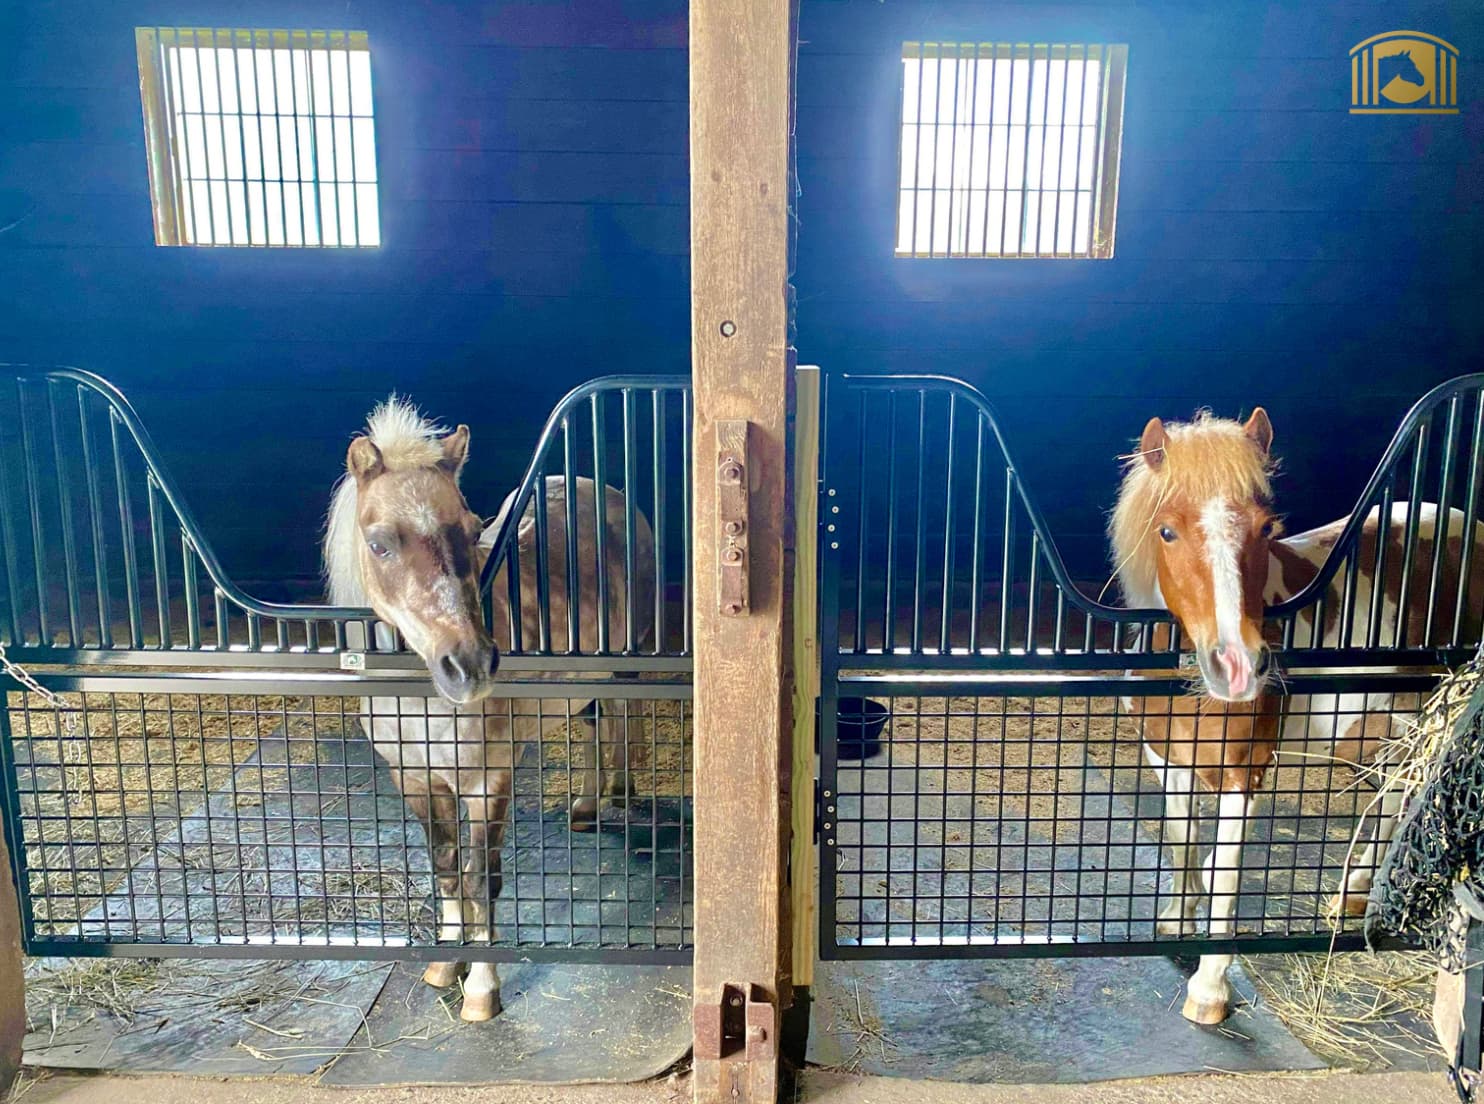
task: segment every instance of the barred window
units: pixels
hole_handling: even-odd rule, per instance
[[[369,47],[365,32],[137,28],[136,37],[156,239],[158,245],[278,246],[297,247],[380,245],[378,190]]]
[[[896,255],[914,257],[1026,257],[1105,258],[1112,257],[1127,46],[1107,45],[906,42],[903,47],[902,118]]]

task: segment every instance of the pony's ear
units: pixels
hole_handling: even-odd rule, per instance
[[[382,473],[384,469],[383,457],[379,449],[369,437],[359,436],[352,440],[348,450],[346,462],[348,470],[360,485]]]
[[[1269,455],[1273,439],[1273,429],[1266,411],[1261,407],[1256,407],[1244,427],[1244,434],[1256,444],[1264,456]]]
[[[1166,439],[1165,428],[1161,419],[1155,416],[1149,420],[1144,429],[1139,442],[1139,454],[1151,469],[1158,469],[1165,459],[1164,450]]]
[[[441,440],[443,454],[438,463],[439,467],[456,478],[459,474],[467,458],[470,432],[467,425],[460,424],[456,429]]]

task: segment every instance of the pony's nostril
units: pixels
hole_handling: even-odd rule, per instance
[[[456,684],[461,684],[467,681],[467,674],[463,666],[452,653],[446,653],[439,661],[439,667],[441,671],[448,680]]]

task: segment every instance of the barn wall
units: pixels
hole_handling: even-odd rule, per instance
[[[21,0],[0,13],[0,300],[0,360],[74,364],[105,374],[135,401],[231,572],[250,580],[315,575],[318,523],[350,437],[372,403],[394,388],[411,394],[433,413],[472,425],[471,505],[490,514],[519,475],[546,412],[567,388],[594,375],[688,369],[686,5],[682,0],[584,0],[580,3],[253,3],[254,26],[347,27],[370,32],[384,246],[366,251],[157,248],[153,242],[133,31],[138,23],[239,26],[242,6],[206,0],[160,5],[134,0]]]
[[[1434,382],[1481,367],[1484,329],[1484,88],[1479,79],[1484,10],[1479,4],[1149,3],[999,4],[806,0],[801,17],[799,326],[801,358],[844,370],[964,375],[987,391],[1004,417],[1008,438],[1075,569],[1089,578],[1103,573],[1100,528],[1118,477],[1116,461],[1150,416],[1184,417],[1203,404],[1231,416],[1262,402],[1272,414],[1285,470],[1279,499],[1297,526],[1342,514],[1354,499],[1406,407]],[[900,43],[916,39],[1123,42],[1130,46],[1115,259],[1111,261],[894,259]],[[1439,34],[1462,50],[1458,118],[1349,116],[1349,47],[1372,34],[1403,28]]]

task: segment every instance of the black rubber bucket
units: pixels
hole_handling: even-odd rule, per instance
[[[837,761],[870,759],[881,752],[881,737],[890,714],[889,709],[881,703],[873,700],[857,698],[842,698],[838,700],[837,717]],[[818,735],[821,725],[820,706],[816,701],[816,750],[818,750]]]

